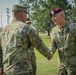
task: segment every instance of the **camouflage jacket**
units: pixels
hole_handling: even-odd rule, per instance
[[[16,20],[13,20],[12,22],[5,27],[3,29],[1,34],[0,35],[0,68],[2,68],[2,61],[1,63],[2,59],[2,54],[3,56],[3,68],[5,73],[8,74],[10,72],[16,74],[20,74],[28,72],[32,70],[31,59],[29,47],[30,49],[30,45],[31,46],[35,47],[41,54],[44,54],[42,55],[48,58],[50,57],[50,51],[45,45],[42,41],[38,34],[36,32],[33,28],[20,21]]]
[[[59,57],[60,63],[60,65],[63,65],[64,63],[64,65],[69,67],[72,66],[76,66],[76,25],[74,24],[69,24],[68,26],[68,23],[65,27],[60,29],[58,26],[54,27],[51,34],[51,44],[50,49],[54,54],[57,48],[58,50]]]
[[[34,47],[32,46],[30,46],[30,48],[32,60],[34,60],[36,61],[36,55],[35,57]],[[32,28],[33,29],[38,33],[37,29],[32,25],[30,25]],[[34,62],[35,61],[33,61],[33,62]]]

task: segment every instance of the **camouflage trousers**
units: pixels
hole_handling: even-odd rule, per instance
[[[35,53],[33,47],[31,47],[31,51],[32,49],[31,54],[31,63],[33,71],[33,75],[36,75],[36,58]]]
[[[33,75],[36,75],[36,65],[34,65],[33,70]]]
[[[33,75],[36,75],[36,59],[34,58],[32,58],[31,63],[32,63]]]
[[[71,68],[71,70],[69,69],[70,70],[66,69],[63,69],[58,71],[58,75],[76,75],[76,68],[74,69]]]

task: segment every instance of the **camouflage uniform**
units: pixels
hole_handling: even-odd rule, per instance
[[[36,75],[36,56],[34,51],[34,47],[32,46],[30,47],[31,55],[31,60],[33,72],[33,75]],[[36,28],[34,26],[30,25],[34,30],[38,33],[38,32]]]
[[[60,62],[59,67],[59,72],[60,74],[58,75],[76,75],[76,25],[74,24],[72,24],[68,25],[70,24],[66,24],[66,26],[60,29],[58,26],[54,27],[52,31],[51,38],[51,47],[50,48],[53,53],[55,53],[56,49],[58,49],[59,59]]]
[[[50,56],[50,51],[45,45],[42,41],[38,34],[36,32],[33,28],[18,20],[13,20],[11,23],[4,28],[3,29],[2,33],[0,35],[0,49],[1,47],[0,52],[0,56],[2,56],[1,54],[3,53],[3,70],[5,74],[10,75],[33,75],[32,72],[31,57],[31,53],[29,49],[32,45],[34,47],[42,54],[44,54],[42,55],[48,58],[50,58],[51,54]],[[1,61],[0,67],[2,67],[2,63]],[[2,61],[1,57],[0,60]]]
[[[30,47],[31,57],[31,62],[33,71],[33,75],[36,75],[36,56],[34,51],[34,47],[32,46]]]
[[[34,47],[32,46],[30,47],[31,55],[31,62],[33,71],[33,75],[36,75],[36,55],[35,57]],[[38,32],[36,28],[35,27],[31,25],[31,22],[29,18],[27,18],[26,24],[27,24],[32,27],[32,28]]]
[[[41,54],[47,58],[50,58],[51,57],[50,52],[50,51],[45,45],[42,41],[38,34],[36,30],[24,23],[16,19],[14,19],[11,23],[4,27],[0,35],[0,68],[2,68],[4,72],[4,74],[9,75],[34,75],[33,72],[31,61],[31,54],[30,47],[32,46],[36,48]],[[25,12],[26,14],[26,10],[25,7],[20,6],[18,5],[14,5],[12,11],[16,13],[14,14],[18,14],[15,12]]]

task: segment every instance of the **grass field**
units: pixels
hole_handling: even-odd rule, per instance
[[[44,57],[36,50],[35,49],[36,56],[37,60],[36,58],[37,64],[37,75],[57,75],[57,71],[58,61],[58,57],[57,52],[56,52],[51,60],[48,60]],[[42,39],[46,46],[49,47],[50,45],[50,37],[48,36],[41,36]]]

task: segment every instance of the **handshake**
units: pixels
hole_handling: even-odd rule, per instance
[[[50,56],[46,58],[49,60],[51,60],[53,56],[53,54],[54,53],[50,52]]]

